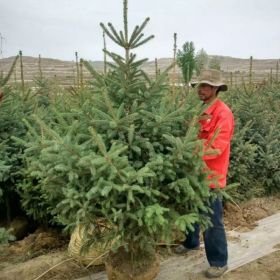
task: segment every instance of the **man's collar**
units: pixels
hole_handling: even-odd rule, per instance
[[[220,99],[216,98],[208,104],[205,105],[207,106],[205,110],[204,109],[204,114],[209,114],[209,115],[214,111],[217,106],[219,102],[219,100]]]

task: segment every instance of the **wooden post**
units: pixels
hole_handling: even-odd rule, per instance
[[[41,55],[39,55],[38,68],[39,66],[39,76],[42,81],[42,79],[43,77],[41,65]]]
[[[23,65],[22,56],[22,52],[20,49],[19,53],[20,59],[20,65],[21,81],[21,85],[22,93],[24,93],[25,89],[24,80]]]
[[[252,90],[252,72],[253,58],[254,57],[250,56],[250,61],[249,76],[249,89]]]
[[[84,87],[83,74],[83,59],[80,59],[80,83],[82,89]]]
[[[158,75],[158,61],[156,57],[155,59],[155,75],[156,79]]]
[[[76,77],[77,84],[78,89],[79,87],[80,76],[79,69],[79,65],[78,52],[75,52],[76,64],[76,69],[77,79]]]

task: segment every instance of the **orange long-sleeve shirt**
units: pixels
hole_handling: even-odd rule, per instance
[[[218,180],[218,184],[211,183],[210,186],[212,188],[218,187],[223,188],[226,186],[226,178],[228,170],[229,163],[230,149],[230,142],[233,135],[234,127],[234,118],[232,113],[228,106],[218,99],[216,99],[204,112],[202,119],[199,121],[201,125],[199,135],[198,134],[199,139],[205,139],[204,145],[206,154],[203,158],[207,166],[212,172],[213,174],[209,176],[209,179],[214,178]],[[207,155],[207,152],[214,149],[217,153]]]

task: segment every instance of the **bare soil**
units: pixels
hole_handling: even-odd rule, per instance
[[[249,231],[253,229],[256,225],[257,221],[266,217],[274,214],[280,210],[280,196],[275,196],[273,197],[255,198],[247,202],[240,205],[230,203],[226,203],[224,209],[225,209],[224,214],[224,223],[227,230],[235,230],[240,232]]]
[[[22,240],[12,243],[8,246],[4,246],[0,247],[0,280],[31,280],[37,278],[51,268],[57,265],[57,267],[51,270],[39,279],[43,280],[50,279],[52,280],[73,279],[88,275],[101,269],[104,270],[104,266],[100,268],[94,267],[87,269],[72,258],[67,255],[67,247],[70,240],[55,230],[39,228],[32,234],[31,234]]]
[[[4,246],[0,247],[0,280],[67,280],[77,279],[96,272],[105,270],[104,266],[98,266],[87,268],[73,259],[67,256],[67,245],[69,240],[53,230],[46,230],[40,229],[22,240],[13,243],[8,246]],[[280,211],[280,197],[270,197],[268,198],[257,198],[238,206],[226,203],[225,208],[225,223],[227,230],[249,231],[256,225],[256,221]],[[276,280],[280,279],[280,250],[224,275],[221,279],[236,280],[240,280],[244,279],[249,280]],[[198,280],[206,279],[203,274],[196,274],[194,275],[188,275],[183,279]],[[172,253],[159,249],[161,260],[168,258]],[[176,270],[174,273],[174,279],[176,279]],[[164,280],[172,280],[170,279],[161,279]]]
[[[135,253],[132,260],[132,255],[122,248],[116,253],[111,253],[108,258],[106,262],[106,270],[109,276],[110,275],[109,279],[136,279],[143,280],[147,279],[151,279],[151,275],[157,275],[159,268],[159,263],[154,251],[153,253],[147,252],[138,251],[138,253]]]

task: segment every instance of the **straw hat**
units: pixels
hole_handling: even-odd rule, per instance
[[[206,70],[202,70],[200,75],[196,81],[191,82],[191,85],[194,87],[200,84],[208,84],[212,86],[216,86],[220,88],[218,89],[221,91],[227,91],[228,87],[223,81],[221,72],[219,70],[211,69],[204,69]]]

